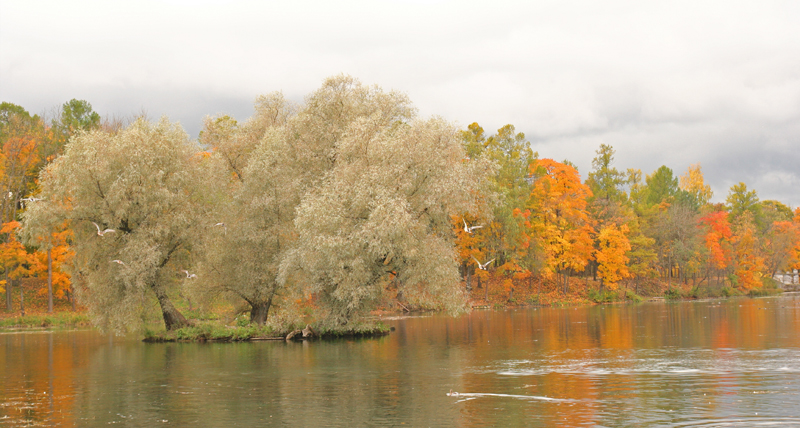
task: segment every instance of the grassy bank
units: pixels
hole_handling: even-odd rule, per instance
[[[274,340],[330,339],[349,337],[377,337],[387,335],[392,329],[380,322],[365,322],[343,327],[334,328],[294,327],[286,329],[276,330],[269,326],[237,325],[232,326],[213,321],[197,322],[192,326],[170,331],[160,330],[145,330],[144,342],[198,342],[211,341],[228,342]]]
[[[480,281],[473,277],[467,303],[473,308],[501,309],[534,306],[565,307],[609,303],[634,303],[649,299],[683,300],[745,296],[758,297],[778,294],[782,291],[774,280],[764,278],[762,287],[744,291],[729,285],[725,286],[703,282],[671,283],[655,280],[622,283],[615,289],[601,288],[600,283],[589,278],[570,277],[566,285],[556,279],[532,278],[518,279],[498,274]],[[145,322],[157,326],[145,331],[144,340],[151,342],[174,341],[234,341],[283,340],[292,332],[296,332],[294,339],[301,339],[304,325],[274,328],[249,325],[248,315],[228,302],[220,302],[204,309],[188,306],[188,302],[176,297],[175,302],[180,311],[192,322],[192,326],[169,332],[163,330],[163,324],[157,311],[150,314]],[[55,314],[46,314],[46,301],[36,294],[26,297],[26,315],[0,312],[0,330],[53,328],[91,328],[90,319],[84,311],[73,312],[67,309],[70,305],[65,301],[57,303]],[[377,320],[377,315],[421,310],[405,303],[400,305],[393,296],[387,296],[385,302],[375,313],[375,319],[333,329],[321,329],[312,325],[314,338],[361,337],[375,337],[388,334],[390,329]],[[15,309],[20,305],[15,300]]]
[[[0,329],[46,328],[87,328],[92,326],[89,318],[85,313],[77,312],[60,312],[52,314],[39,314],[8,316],[0,318]]]
[[[663,296],[663,287],[655,281],[641,281],[638,285],[628,284],[620,284],[617,289],[601,288],[600,283],[589,278],[572,277],[568,279],[566,290],[563,283],[554,279],[537,278],[517,279],[511,279],[503,275],[493,275],[487,280],[478,281],[475,277],[471,282],[471,290],[468,294],[469,305],[474,308],[492,308],[496,309],[535,306],[550,306],[554,307],[587,305],[599,303],[624,302],[638,302],[649,296]],[[461,283],[465,288],[467,284]]]
[[[471,282],[472,289],[468,294],[470,306],[474,308],[490,308],[499,309],[532,306],[548,306],[555,307],[611,303],[635,303],[650,299],[659,298],[670,300],[690,300],[706,298],[721,298],[742,296],[757,297],[776,295],[783,291],[772,278],[763,278],[761,287],[748,290],[742,290],[730,284],[725,285],[709,284],[704,281],[689,281],[682,283],[673,280],[669,282],[655,279],[622,282],[613,290],[606,287],[601,287],[600,282],[590,278],[576,277],[569,278],[566,287],[559,280],[542,278],[512,279],[503,275],[493,275],[487,280],[479,281],[474,277]],[[461,284],[466,290],[466,282]]]
[[[669,287],[665,290],[664,295],[667,300],[686,300],[710,298],[723,298],[744,296],[751,297],[761,297],[777,295],[783,292],[776,281],[768,278],[763,278],[761,287],[747,290],[743,290],[726,285],[722,286],[683,286]]]

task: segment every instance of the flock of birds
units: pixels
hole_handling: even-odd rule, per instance
[[[97,228],[97,236],[104,237],[106,233],[116,233],[116,230],[110,228],[102,229],[97,223],[93,222],[91,223]],[[477,267],[481,270],[486,271],[489,264],[490,264],[496,259],[492,259],[487,262],[482,263],[473,256],[473,260],[477,263]],[[464,232],[471,234],[475,230],[483,227],[483,225],[469,226],[463,218],[464,228]],[[186,270],[182,270],[187,279],[196,279],[198,275],[193,274]],[[220,227],[227,228],[224,222],[220,222],[213,225],[212,227]],[[126,265],[123,261],[116,259],[110,261],[121,265]],[[43,199],[31,198],[26,198],[22,200],[38,201]]]
[[[477,267],[481,270],[486,271],[489,264],[490,264],[496,259],[493,259],[485,263],[482,263],[473,256],[473,260],[477,263]],[[483,225],[473,226],[469,226],[463,218],[464,227],[464,231],[469,234],[473,233],[473,230],[478,229],[483,227]]]
[[[102,229],[97,223],[93,222],[91,223],[96,227],[98,236],[104,237],[106,233],[116,233],[116,230],[108,228]],[[186,279],[196,279],[198,275],[193,274],[186,270],[181,271],[186,274]],[[110,262],[115,263],[122,265],[126,265],[126,263],[119,259],[115,259]],[[224,225],[223,223],[219,223],[214,226]]]

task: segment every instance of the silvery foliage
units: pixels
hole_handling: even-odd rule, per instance
[[[286,133],[294,160],[300,167],[303,196],[296,212],[295,224],[297,236],[294,247],[283,257],[279,279],[285,283],[294,276],[305,292],[316,294],[324,313],[322,322],[340,326],[360,316],[382,298],[390,282],[394,281],[404,298],[413,304],[455,311],[463,308],[464,296],[458,287],[460,280],[450,215],[481,209],[477,195],[494,166],[486,161],[466,161],[457,129],[439,118],[420,120],[405,96],[365,87],[347,78],[333,78],[307,100],[306,107],[289,124],[290,130]]]
[[[466,161],[456,129],[438,118],[421,122],[406,95],[363,85],[347,75],[326,79],[321,88],[307,97],[302,107],[292,106],[277,94],[259,99],[254,117],[241,126],[226,121],[206,122],[207,144],[214,147],[215,170],[222,174],[209,185],[220,197],[207,226],[206,254],[201,271],[208,281],[199,289],[240,297],[250,302],[271,299],[281,307],[276,316],[283,320],[295,319],[290,313],[295,301],[317,295],[318,315],[331,324],[342,324],[362,314],[380,300],[391,280],[398,284],[411,303],[454,310],[463,307],[464,298],[458,289],[459,277],[449,215],[481,208],[476,196],[493,166],[483,161]],[[225,223],[225,227],[212,227],[217,223]]]
[[[201,141],[211,149],[211,179],[207,186],[211,198],[210,211],[203,234],[204,240],[198,281],[192,282],[194,295],[205,299],[222,295],[234,300],[243,299],[254,308],[271,303],[277,289],[276,285],[277,267],[279,259],[292,240],[294,208],[299,197],[292,180],[298,174],[291,171],[292,163],[285,159],[287,149],[281,145],[284,127],[288,118],[294,114],[295,106],[278,93],[257,98],[256,115],[240,126],[227,120],[219,121],[207,120]]]
[[[29,238],[46,235],[47,231],[66,221],[74,232],[73,245],[75,256],[71,272],[73,280],[81,283],[80,301],[87,306],[96,325],[116,331],[135,330],[141,326],[141,316],[146,311],[158,310],[158,302],[153,297],[157,295],[163,306],[168,287],[176,282],[181,268],[173,263],[180,254],[185,253],[197,232],[198,217],[203,214],[197,199],[202,194],[197,185],[201,171],[197,149],[180,126],[163,119],[156,124],[140,119],[117,133],[98,131],[78,134],[69,141],[63,154],[41,172],[40,181],[42,202],[30,205],[25,215],[25,235]],[[99,237],[94,222],[102,229],[110,228],[116,231]],[[111,260],[121,260],[124,264],[115,263]]]

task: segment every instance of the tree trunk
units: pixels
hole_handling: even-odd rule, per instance
[[[20,306],[21,316],[25,316],[24,299],[23,287],[21,285],[20,288]]]
[[[488,305],[489,301],[489,283],[487,282],[485,286],[485,299]],[[481,283],[481,280],[479,276],[478,281],[479,287]]]
[[[74,291],[74,287],[71,282],[70,285],[70,289],[69,294],[73,312],[77,311],[76,302],[76,297]]]
[[[667,276],[668,283],[668,287],[671,288],[672,271],[671,258],[672,257],[668,257]]]
[[[470,266],[466,266],[466,291],[470,294],[472,290],[471,281],[471,271],[469,267]]]
[[[153,283],[151,288],[155,293],[160,305],[166,329],[171,330],[177,329],[189,325],[188,321],[185,318],[174,306],[167,295],[166,291],[162,285],[158,283]]]
[[[47,259],[48,277],[47,281],[48,291],[48,313],[53,313],[53,295],[52,272],[52,256],[51,249],[47,249]]]
[[[255,305],[251,304],[250,319],[250,324],[264,325],[267,319],[268,314],[271,306],[271,299],[264,302],[260,302]]]
[[[11,312],[13,310],[12,299],[12,286],[11,281],[6,273],[5,277],[6,301],[6,308],[7,312]]]

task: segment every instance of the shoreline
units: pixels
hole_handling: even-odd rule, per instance
[[[262,326],[241,325],[235,326],[227,325],[219,319],[202,321],[194,320],[193,325],[169,332],[160,328],[143,330],[143,342],[150,343],[177,342],[217,342],[327,340],[341,338],[375,338],[390,334],[394,329],[381,323],[385,321],[438,313],[437,311],[408,309],[403,305],[390,305],[372,312],[372,316],[364,321],[348,328],[332,329],[317,332],[315,326],[292,326],[275,330]],[[520,301],[511,301],[501,292],[491,293],[489,302],[483,299],[484,290],[474,290],[467,304],[470,310],[497,310],[553,307],[578,307],[611,304],[633,304],[643,302],[709,301],[743,297],[752,298],[799,294],[797,290],[770,289],[748,294],[740,292],[730,295],[708,295],[696,296],[690,295],[691,289],[681,288],[679,293],[643,296],[633,294],[634,298],[630,298],[629,289],[621,289],[612,291],[619,299],[596,301],[590,299],[588,295],[591,289],[565,295],[559,291],[528,293],[517,290],[517,295],[525,298]],[[50,314],[44,313],[35,313],[23,315],[0,314],[0,333],[96,329],[91,323],[85,311],[62,311]],[[305,328],[311,331],[303,335]]]

